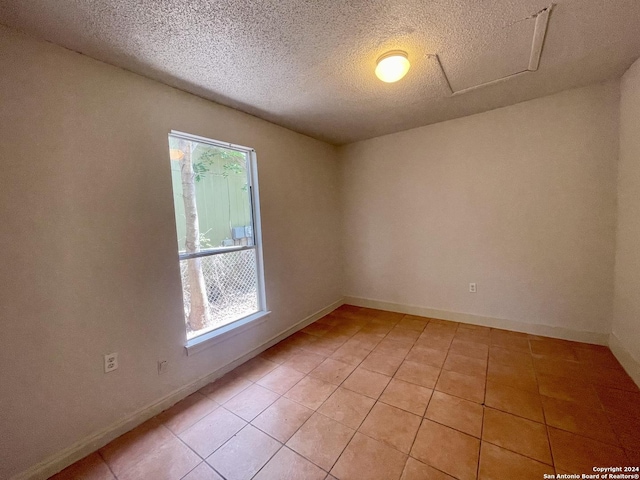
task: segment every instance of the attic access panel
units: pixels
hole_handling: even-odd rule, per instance
[[[551,5],[524,19],[515,21],[500,29],[479,38],[472,45],[458,46],[443,50],[436,56],[431,56],[438,62],[451,94],[456,95],[490,84],[505,80],[514,76],[537,70],[539,63],[551,7]]]

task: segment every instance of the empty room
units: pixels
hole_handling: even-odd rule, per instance
[[[0,480],[452,480],[639,479],[640,471],[640,4],[637,0],[347,1],[253,0],[0,0]]]

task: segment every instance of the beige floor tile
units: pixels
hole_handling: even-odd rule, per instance
[[[319,365],[325,360],[326,357],[302,350],[294,355],[290,359],[283,363],[283,365],[294,369],[300,372],[307,374]]]
[[[607,416],[612,427],[622,447],[627,450],[640,452],[640,435],[637,434],[640,432],[640,420],[626,415],[620,415],[608,412],[607,411]]]
[[[462,374],[455,372],[443,370],[441,373],[435,388],[435,390],[472,401],[478,403],[483,403],[484,399],[485,385],[485,379],[482,377],[471,376]]]
[[[414,439],[421,422],[421,417],[395,407],[379,402],[377,402],[365,420],[360,427],[358,431],[370,437],[383,442],[404,453],[409,453]]]
[[[222,407],[220,407],[179,435],[180,438],[201,457],[206,458],[245,426],[246,422]]]
[[[433,331],[437,331],[448,332],[454,334],[457,330],[459,323],[441,319],[437,319],[431,318],[429,324],[425,328],[425,330]]]
[[[315,410],[334,392],[337,387],[334,385],[312,377],[308,376],[304,378],[284,395],[284,396],[313,410]]]
[[[308,334],[318,336],[322,336],[326,334],[331,328],[331,326],[324,323],[315,322],[302,329],[301,331]]]
[[[361,328],[360,332],[368,334],[375,335],[379,337],[385,337],[393,327],[392,325],[376,323],[369,323]]]
[[[153,418],[111,442],[100,450],[100,454],[113,472],[117,476],[137,463],[140,458],[157,449],[163,444],[173,439],[174,435],[165,427],[161,423],[157,418]]]
[[[337,386],[341,384],[351,373],[355,369],[354,365],[329,358],[327,358],[317,367],[309,373],[309,376],[319,379]]]
[[[205,395],[217,403],[222,404],[253,384],[244,378],[238,377],[234,374],[228,374],[223,377],[203,387],[199,392]]]
[[[433,421],[447,426],[476,437],[480,438],[482,432],[483,412],[483,408],[480,404],[446,394],[441,392],[434,391],[426,412],[425,417]]]
[[[486,376],[487,366],[487,360],[455,354],[450,352],[447,356],[442,368],[446,370],[453,371],[467,375],[480,376]]]
[[[514,350],[498,346],[491,345],[489,352],[489,358],[494,362],[505,365],[520,365],[524,367],[533,368],[533,360],[530,353],[518,350]]]
[[[401,365],[395,374],[394,378],[419,385],[428,388],[433,389],[436,383],[441,370],[440,368],[409,361],[405,360]]]
[[[208,458],[207,462],[228,480],[250,480],[282,446],[279,442],[251,425],[247,425]]]
[[[484,360],[488,357],[488,345],[458,339],[454,339],[451,344],[449,352],[450,353],[466,356],[479,359]]]
[[[474,480],[476,476],[479,457],[480,440],[476,438],[429,420],[425,418],[419,430],[411,452],[411,456],[435,468],[461,480]]]
[[[521,365],[504,365],[496,362],[490,359],[487,372],[487,379],[494,382],[504,384],[512,387],[537,393],[538,391],[538,385],[535,372],[528,367]]]
[[[409,315],[405,315],[396,326],[400,327],[410,329],[421,333],[429,322],[428,318],[424,317]]]
[[[568,432],[566,432],[549,426],[548,430],[554,461],[556,467],[572,473],[584,473],[591,472],[594,466],[621,466],[626,464],[628,460],[623,450],[620,448]]]
[[[391,377],[375,372],[369,371],[359,366],[344,382],[342,386],[348,389],[372,398],[377,399],[384,390],[391,379]]]
[[[306,328],[306,332],[298,332],[135,429],[56,475],[54,479],[114,480],[118,479],[191,480],[254,479],[261,480],[446,480],[480,479],[541,478],[547,473],[585,473],[596,465],[619,465],[640,463],[640,391],[608,348],[478,326],[345,305]],[[302,455],[280,444],[287,442]],[[219,472],[201,458],[215,465]]]
[[[74,480],[78,479],[87,480],[115,480],[116,478],[98,453],[94,453],[78,461],[57,474],[50,478],[50,480]]]
[[[491,345],[499,346],[503,348],[508,348],[512,350],[519,350],[530,354],[529,335],[525,333],[492,328],[490,338],[491,336]]]
[[[314,413],[305,423],[291,438],[286,445],[291,449],[325,470],[330,470],[356,431],[318,413]]]
[[[551,375],[539,374],[537,377],[540,395],[567,401],[571,401],[582,405],[598,409],[602,408],[601,404],[596,391],[591,385],[579,383],[568,379]]]
[[[458,327],[457,332],[468,331],[473,332],[477,335],[483,337],[489,337],[492,329],[490,327],[465,323],[459,323]]]
[[[484,423],[482,433],[482,440],[550,465],[552,464],[551,452],[548,439],[546,425],[492,409],[487,407],[484,414]]]
[[[611,368],[622,368],[618,360],[608,347],[600,345],[583,344],[573,349],[578,357],[578,361],[584,364],[591,366]]]
[[[363,346],[358,342],[349,340],[334,353],[330,358],[355,366],[359,365],[370,353],[370,349]]]
[[[169,480],[180,480],[192,470],[201,462],[202,459],[177,438],[173,437],[170,441],[166,442],[157,449],[139,458],[136,463],[131,466],[123,472],[117,474],[118,480],[135,480],[146,479]]]
[[[409,352],[413,345],[413,341],[399,341],[385,338],[374,348],[373,352],[380,355],[390,356],[394,356],[400,358],[404,358]]]
[[[335,315],[332,313],[330,313],[321,318],[317,320],[317,323],[319,323],[331,326],[335,326],[339,325],[344,322],[344,319],[340,318],[341,317]]]
[[[393,376],[403,361],[402,358],[374,353],[370,353],[360,365],[362,368],[389,376]]]
[[[327,473],[301,456],[287,448],[283,446],[276,454],[263,468],[254,478],[254,480],[323,480]]]
[[[332,327],[323,337],[323,339],[331,339],[337,342],[339,341],[341,346],[345,344],[345,343],[351,339],[352,333],[346,333],[344,328]]]
[[[374,314],[374,319],[371,321],[383,321],[394,325],[401,321],[405,315],[401,313],[382,310],[376,310]]]
[[[454,335],[453,333],[449,334],[445,333],[433,333],[428,330],[429,326],[427,326],[418,339],[415,344],[428,348],[436,350],[441,350],[447,352],[451,345]]]
[[[279,343],[286,346],[296,348],[301,348],[305,345],[316,340],[317,336],[310,335],[300,331],[298,331],[288,337]]]
[[[612,388],[602,387],[595,387],[597,394],[602,405],[606,411],[614,414],[621,415],[640,420],[640,393],[634,393]]]
[[[514,388],[504,384],[488,381],[486,387],[485,405],[509,413],[540,422],[544,422],[544,417],[539,394],[535,392]]]
[[[309,417],[313,414],[313,410],[306,407],[284,397],[281,397],[264,411],[255,418],[251,423],[255,426],[283,443],[287,441]]]
[[[411,457],[409,457],[400,480],[455,480],[454,478],[446,474]]]
[[[255,357],[234,369],[233,373],[250,381],[255,382],[279,366],[278,364],[260,357]]]
[[[606,414],[602,409],[590,408],[580,404],[544,396],[542,396],[542,401],[547,425],[555,427],[559,429],[585,436],[602,442],[612,444],[618,446],[619,442]]]
[[[224,403],[225,408],[235,414],[247,421],[252,420],[280,397],[277,393],[255,384],[254,384]]]
[[[221,476],[216,473],[207,463],[203,462],[185,476],[182,480],[224,480]]]
[[[536,461],[532,459],[482,441],[478,480],[485,480],[526,479],[543,479],[545,474],[555,474],[553,467]]]
[[[459,329],[456,333],[454,337],[454,341],[462,341],[481,344],[489,346],[490,342],[490,338],[488,334],[478,335],[475,331],[468,329]]]
[[[356,342],[365,348],[372,350],[382,341],[383,337],[373,334],[365,332],[359,331],[349,340],[355,342]]]
[[[432,390],[422,386],[406,382],[393,377],[380,397],[379,401],[383,402],[420,416],[423,416],[432,394]]]
[[[293,357],[296,354],[300,352],[300,350],[296,348],[282,343],[278,343],[260,354],[261,358],[271,361],[275,363],[281,364]]]
[[[344,388],[339,387],[322,405],[318,410],[318,412],[339,422],[353,429],[357,429],[374,405],[375,401],[371,398]]]
[[[341,480],[399,480],[408,456],[383,443],[360,433],[356,433],[353,438],[340,457],[331,471],[332,475]]]
[[[433,367],[441,368],[443,365],[447,356],[447,350],[438,350],[426,347],[416,343],[406,357],[405,360],[425,365],[435,366]]]
[[[410,342],[412,343],[416,341],[420,335],[421,332],[412,329],[408,329],[400,326],[394,326],[389,332],[386,337],[388,339],[404,342]]]
[[[608,368],[601,366],[590,365],[585,368],[585,374],[588,380],[595,385],[600,386],[614,388],[636,393],[640,391],[638,387],[628,374],[621,368]]]
[[[320,337],[316,337],[314,341],[308,343],[300,347],[302,349],[306,351],[327,357],[331,356],[332,354],[346,342],[346,339],[341,339]]]
[[[160,421],[175,434],[179,434],[187,428],[194,424],[217,408],[218,404],[203,394],[197,392],[182,400],[156,417]]]
[[[304,377],[305,374],[287,366],[279,366],[256,382],[259,385],[279,394],[284,394]]]
[[[538,374],[547,374],[570,379],[574,381],[577,379],[581,379],[586,383],[587,379],[585,373],[586,366],[584,364],[577,362],[553,357],[534,355],[532,356],[535,372]]]
[[[543,339],[539,340],[535,339],[530,339],[531,352],[535,355],[548,356],[568,360],[575,361],[579,360],[573,348],[569,346],[562,341],[558,341],[553,339]]]

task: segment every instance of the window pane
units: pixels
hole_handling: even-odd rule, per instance
[[[250,178],[250,157],[246,152],[193,140],[176,135],[170,135],[169,140],[178,248],[178,253],[184,255],[236,247],[254,247],[254,240]],[[260,308],[256,250],[250,249],[241,251],[219,253],[212,255],[180,260],[181,266],[186,328],[189,339],[257,312]]]
[[[185,318],[189,320],[191,305],[191,280],[199,266],[202,272],[206,294],[207,303],[204,307],[210,310],[211,323],[203,329],[195,331],[187,321],[187,337],[191,338],[239,319],[258,311],[257,278],[256,259],[255,250],[251,249],[208,256],[199,258],[180,261],[184,298]],[[199,304],[194,307],[199,309]]]
[[[200,249],[204,249],[228,246],[253,245],[252,214],[247,167],[248,160],[245,153],[201,143],[170,137],[172,159],[171,166],[179,253],[190,252],[187,244],[188,226],[186,211],[191,205],[185,203],[185,189],[193,188],[198,224]],[[190,155],[192,171],[185,174],[184,169],[189,167],[189,159]],[[194,178],[192,186],[184,182],[190,177]]]

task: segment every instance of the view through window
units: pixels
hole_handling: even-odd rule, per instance
[[[172,132],[169,136],[169,142],[175,213],[187,335],[190,339],[249,316],[264,309],[261,254],[258,243],[260,237],[256,222],[257,210],[254,195],[256,189],[255,154],[252,150],[198,137]]]

